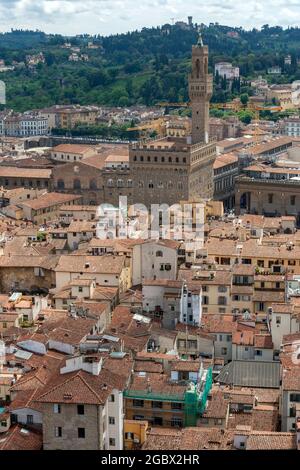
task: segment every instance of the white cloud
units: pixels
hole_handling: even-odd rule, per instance
[[[47,32],[56,32],[64,34],[77,34],[81,33],[106,34],[118,33],[141,28],[145,26],[155,26],[171,21],[171,17],[178,21],[184,19],[189,15],[193,15],[195,21],[201,23],[217,22],[234,26],[243,26],[247,28],[258,27],[264,24],[288,26],[297,24],[299,20],[300,6],[299,0],[248,0],[246,9],[244,0],[213,0],[206,3],[193,0],[144,0],[140,2],[132,0],[0,0],[0,27],[2,31],[20,27],[43,30]]]

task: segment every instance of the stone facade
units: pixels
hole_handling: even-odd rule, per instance
[[[52,173],[52,183],[55,191],[76,194],[81,194],[83,197],[82,203],[96,205],[102,203],[104,199],[103,178],[101,169],[96,168],[93,166],[85,164],[81,162],[73,162],[68,164],[63,165],[53,168]]]
[[[213,165],[216,155],[216,148],[214,143],[209,141],[209,102],[212,92],[212,77],[208,73],[208,48],[199,41],[198,45],[193,47],[192,56],[192,72],[189,78],[189,87],[192,110],[192,137],[180,138],[169,137],[146,142],[139,142],[130,146],[129,158],[131,174],[134,184],[133,199],[135,203],[141,203],[148,207],[152,204],[175,204],[182,200],[188,200],[199,198],[209,199],[213,197]]]
[[[213,90],[213,78],[211,74],[208,74],[208,47],[202,44],[202,39],[200,38],[197,45],[192,47],[192,71],[189,77],[189,92],[192,109],[192,141],[194,144],[200,142],[208,142],[209,136],[209,104]]]
[[[61,413],[54,413],[54,409],[53,404],[47,403],[43,403],[43,444],[44,450],[68,450],[72,449],[81,450],[103,450],[104,446],[104,441],[102,432],[103,426],[103,422],[102,417],[103,407],[96,405],[84,405],[84,415],[77,415],[77,404],[61,404]],[[85,428],[85,438],[78,438],[78,428]],[[54,430],[61,427],[61,437],[55,436],[59,433]]]
[[[300,186],[299,181],[285,181],[266,179],[255,179],[244,176],[240,176],[236,181],[236,214],[249,213],[270,216],[296,216],[298,225],[300,221],[300,211],[299,207],[300,197]]]
[[[9,293],[13,289],[18,290],[40,288],[44,288],[48,289],[50,286],[55,287],[55,275],[54,271],[48,270],[43,270],[43,275],[38,274],[40,273],[39,268],[29,267],[13,266],[9,267],[1,266],[0,269],[0,288],[2,293]]]

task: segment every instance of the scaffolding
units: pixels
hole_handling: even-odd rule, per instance
[[[173,402],[182,403],[184,412],[184,426],[188,426],[190,427],[197,426],[197,421],[206,409],[207,399],[213,383],[212,368],[204,369],[201,363],[196,384],[190,381],[186,389],[182,394],[174,390],[174,394],[170,389],[168,392],[159,392],[151,389],[151,387],[144,390],[124,390],[124,397],[128,399],[160,401],[163,402]]]
[[[186,391],[185,396],[185,426],[196,426],[198,417],[205,411],[208,395],[211,389],[213,380],[212,375],[212,368],[206,369],[200,369],[200,370],[197,384],[190,384],[190,388]]]

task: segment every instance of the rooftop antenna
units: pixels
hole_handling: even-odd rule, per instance
[[[202,36],[201,31],[201,26],[198,26],[197,30],[198,32],[198,39],[197,46],[202,47],[204,47]]]

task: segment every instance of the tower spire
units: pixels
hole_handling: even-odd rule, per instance
[[[198,37],[197,46],[202,47],[204,46],[203,39],[202,40],[201,26],[198,26]]]

